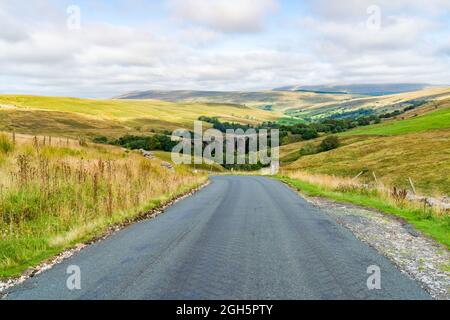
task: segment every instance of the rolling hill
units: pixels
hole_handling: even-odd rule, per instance
[[[133,92],[122,95],[116,99],[156,99],[170,102],[187,103],[227,103],[256,108],[264,110],[282,112],[287,120],[300,121],[314,121],[329,117],[341,118],[361,114],[382,114],[404,109],[412,105],[419,105],[431,101],[439,101],[450,97],[450,87],[427,87],[421,84],[406,84],[388,85],[358,85],[338,86],[284,87],[269,91],[244,92],[198,91],[147,91]]]
[[[320,93],[354,94],[363,95],[375,96],[408,92],[416,91],[424,89],[429,86],[425,84],[411,83],[397,83],[393,84],[359,84],[337,85],[321,85],[299,86],[287,86],[276,89],[276,90],[291,91],[302,91]]]
[[[0,95],[0,130],[15,131],[22,133],[55,135],[72,136],[90,136],[102,135],[116,137],[125,134],[136,134],[153,131],[158,132],[171,131],[178,128],[192,128],[194,121],[201,115],[212,117],[217,117],[221,120],[247,124],[254,124],[266,121],[275,120],[282,115],[277,112],[271,112],[249,107],[237,105],[212,103],[177,103],[155,100],[98,100],[73,98],[18,95]]]
[[[308,143],[319,144],[323,137],[308,142],[302,141],[280,147],[281,160],[284,168],[288,170],[304,170],[312,172],[353,176],[364,170],[363,178],[372,179],[372,171],[387,183],[401,186],[405,186],[409,177],[413,178],[420,190],[425,193],[450,193],[449,169],[450,93],[450,88],[430,88],[422,90],[383,96],[351,98],[337,102],[314,102],[314,99],[337,99],[348,95],[336,95],[288,92],[287,94],[299,95],[303,97],[302,104],[310,99],[310,107],[303,112],[316,112],[321,116],[328,115],[337,110],[347,110],[357,109],[364,105],[378,113],[400,106],[404,106],[414,100],[424,100],[423,104],[392,119],[376,125],[361,127],[340,134],[341,147],[333,151],[300,157],[299,150]],[[0,95],[0,130],[29,134],[71,137],[92,137],[100,135],[114,138],[127,134],[147,134],[170,131],[180,127],[191,128],[194,121],[201,115],[219,118],[223,121],[230,121],[248,124],[279,120],[283,116],[283,112],[262,110],[257,107],[226,102],[219,103],[207,102],[173,102],[158,100],[124,99],[100,100],[12,95]],[[190,97],[190,93],[180,91],[180,96],[175,95],[173,99]],[[436,162],[443,166],[443,170],[435,170]],[[165,98],[160,94],[157,98]],[[246,98],[251,98],[249,92]]]
[[[412,178],[419,192],[426,194],[450,194],[450,99],[441,101],[438,105],[431,103],[422,108],[427,111],[422,115],[403,120],[396,119],[379,124],[359,128],[339,134],[341,142],[341,147],[331,151],[300,157],[299,150],[307,143],[319,144],[323,137],[311,142],[304,141],[281,147],[280,154],[285,170],[303,170],[308,172],[353,177],[362,172],[361,179],[368,181],[373,181],[373,171],[384,184],[408,188],[409,186],[408,178]]]
[[[377,96],[362,96],[336,102],[332,102],[316,103],[306,108],[294,109],[290,109],[287,114],[294,117],[312,121],[333,117],[334,118],[343,118],[347,116],[356,116],[359,114],[382,114],[392,112],[396,110],[402,110],[413,105],[419,105],[424,104],[430,101],[440,101],[450,98],[450,87],[437,87],[435,88],[427,88],[422,90]]]
[[[209,102],[218,103],[228,103],[248,106],[266,110],[284,111],[290,109],[306,108],[317,103],[337,103],[341,101],[345,101],[353,98],[353,95],[331,94],[325,94],[310,92],[271,91],[242,92],[234,91],[158,91],[150,90],[148,91],[132,92],[116,97],[116,99],[155,99],[173,102],[196,102],[205,103]]]

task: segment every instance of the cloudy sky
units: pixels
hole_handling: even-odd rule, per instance
[[[0,0],[0,92],[89,97],[110,97],[129,91],[153,89],[256,90],[288,85],[415,82],[437,84],[450,84],[450,1],[446,0],[303,0],[69,0]]]

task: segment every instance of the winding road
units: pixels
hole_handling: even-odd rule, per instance
[[[241,176],[220,176],[211,178],[211,184],[191,197],[179,202],[167,209],[165,213],[155,218],[132,225],[104,240],[88,247],[62,263],[10,290],[7,299],[430,299],[429,295],[414,281],[400,271],[389,261],[367,245],[356,239],[354,235],[279,181],[263,177]],[[68,290],[66,283],[68,277],[67,268],[74,265],[80,268],[81,290]],[[379,266],[381,274],[381,290],[367,288],[368,266]]]

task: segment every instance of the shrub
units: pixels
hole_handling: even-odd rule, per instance
[[[319,147],[319,149],[323,152],[331,150],[338,148],[340,144],[339,140],[337,136],[328,136],[322,141]]]
[[[98,137],[94,137],[93,140],[94,143],[103,144],[107,144],[108,142],[108,138],[104,136],[96,136]]]
[[[300,151],[300,155],[302,156],[315,154],[319,152],[318,147],[311,143],[307,143]]]
[[[316,130],[312,129],[305,129],[301,135],[304,140],[309,140],[314,139],[318,137],[318,134]]]
[[[160,150],[168,152],[172,151],[173,147],[177,144],[177,142],[171,141],[170,137],[166,135],[155,135],[151,137],[150,137],[148,141],[148,146],[149,150]]]
[[[128,135],[124,136],[113,142],[113,144],[122,146],[129,149],[136,150],[134,149],[156,150],[160,150],[168,152],[172,151],[173,147],[178,143],[170,140],[172,139],[168,136],[158,134],[153,136],[136,136]]]
[[[403,189],[398,189],[398,188],[394,186],[390,194],[391,198],[395,201],[397,205],[403,205],[407,197],[407,190]]]
[[[13,151],[14,147],[14,145],[7,135],[3,134],[0,134],[0,153],[1,153],[5,154],[10,152]]]

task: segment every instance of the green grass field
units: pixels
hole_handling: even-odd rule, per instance
[[[362,127],[339,134],[341,146],[335,150],[306,156],[300,156],[299,151],[306,143],[319,144],[323,137],[307,142],[302,141],[291,145],[281,146],[280,151],[281,160],[287,170],[301,170],[313,173],[321,173],[349,177],[353,177],[362,172],[360,179],[370,182],[374,180],[373,173],[385,184],[405,188],[410,188],[408,178],[412,179],[419,192],[429,195],[450,195],[450,103],[448,99],[439,105],[440,109],[430,108],[433,104],[423,107],[428,112],[416,117],[411,117],[405,120],[397,119],[384,122],[380,124]]]
[[[404,134],[421,132],[436,129],[450,128],[450,102],[448,107],[440,110],[436,111],[412,118],[398,121],[399,120],[390,121],[367,127],[360,127],[353,130],[342,133],[341,136],[358,135],[400,135]]]

